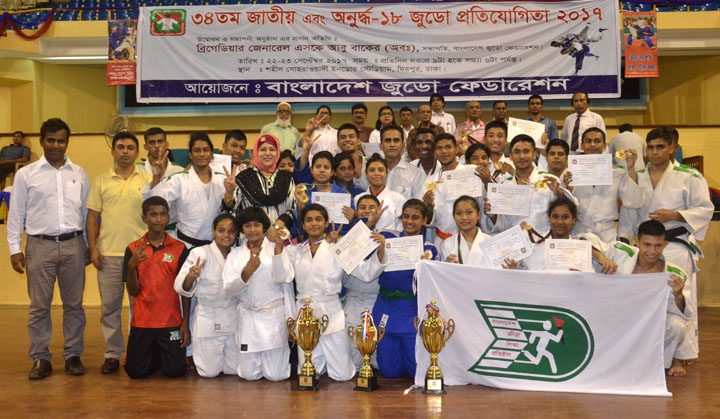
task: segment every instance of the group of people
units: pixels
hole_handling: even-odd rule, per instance
[[[667,271],[670,293],[665,345],[665,366],[669,375],[684,375],[684,362],[697,358],[696,285],[697,261],[702,255],[696,240],[701,239],[714,211],[701,173],[672,161],[678,132],[666,126],[651,130],[642,145],[625,138],[609,186],[573,186],[568,155],[607,153],[608,144],[601,116],[588,111],[589,97],[580,91],[573,96],[574,114],[568,117],[561,136],[553,120],[542,117],[542,97],[532,96],[528,101],[529,119],[545,125],[541,150],[532,137],[522,134],[507,141],[506,102],[495,102],[500,111],[487,123],[480,121],[480,104],[473,100],[465,106],[468,120],[456,126],[453,116],[443,111],[444,97],[437,95],[418,107],[419,125],[414,128],[410,108],[400,110],[401,125],[395,125],[393,108],[381,107],[375,130],[363,129],[367,108],[363,103],[352,107],[353,122],[332,129],[330,107],[322,104],[301,133],[290,124],[291,104],[278,104],[276,121],[263,127],[249,154],[246,135],[237,129],[226,134],[221,153],[231,155],[231,169],[213,164],[214,145],[206,133],[190,134],[188,168],[172,164],[165,131],[155,127],[143,133],[148,159],[137,164],[140,142],[132,133],[122,132],[112,139],[113,167],[90,183],[87,174],[65,155],[71,129],[57,117],[44,122],[41,129],[42,157],[16,174],[8,223],[8,238],[13,269],[28,272],[31,379],[46,378],[51,372],[49,309],[56,277],[63,301],[66,373],[81,375],[85,316],[82,307],[86,260],[97,268],[102,305],[101,324],[107,350],[102,373],[116,372],[126,351],[125,370],[131,378],[146,377],[159,368],[170,378],[185,374],[187,355],[201,376],[236,375],[248,380],[284,380],[290,376],[291,341],[285,322],[311,306],[316,317],[328,316],[328,325],[312,355],[317,372],[338,381],[350,380],[362,365],[362,356],[347,336],[346,327],[359,324],[366,308],[386,331],[371,362],[385,378],[416,375],[414,318],[418,314],[413,282],[414,269],[387,271],[386,239],[421,235],[424,241],[422,259],[491,267],[479,243],[494,235],[520,225],[532,244],[532,255],[520,261],[505,259],[502,269],[545,270],[544,248],[546,239],[577,239],[591,241],[594,271],[609,275]],[[494,184],[526,185],[529,189],[528,216],[495,214],[487,195],[451,197],[446,180],[450,171],[469,168],[486,191]],[[338,238],[361,221],[370,228],[379,247],[349,274],[335,255]],[[348,194],[350,205],[343,207],[344,224],[331,223],[327,209],[312,198],[317,193]],[[130,335],[124,347],[121,316],[125,288],[131,299]],[[21,250],[22,232],[27,233],[26,251]]]

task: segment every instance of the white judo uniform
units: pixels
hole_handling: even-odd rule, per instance
[[[307,241],[297,246],[291,245],[286,247],[281,255],[275,257],[274,272],[284,278],[295,278],[297,290],[297,307],[302,306],[308,298],[315,318],[327,315],[329,320],[327,329],[321,335],[318,345],[312,352],[312,359],[318,375],[322,375],[326,371],[331,379],[338,381],[349,381],[355,374],[355,367],[350,355],[350,342],[345,326],[345,316],[339,296],[342,286],[343,269],[334,256],[335,245],[322,240],[313,256]],[[383,269],[374,253],[368,261],[359,265],[351,274],[359,278],[377,277]],[[303,351],[298,351],[298,370],[304,361]]]
[[[374,227],[375,230],[380,230],[401,231],[402,229],[401,217],[402,213],[402,208],[407,199],[402,195],[386,187],[377,195],[377,199],[381,202],[382,206],[387,206],[387,210],[382,215]],[[370,193],[368,190],[367,192],[356,195],[354,199],[355,208],[356,208],[361,197]]]
[[[638,223],[649,220],[648,214],[662,208],[679,212],[686,222],[672,221],[664,223],[666,230],[683,227],[686,231],[675,238],[681,242],[670,241],[663,253],[667,261],[678,266],[688,275],[690,284],[690,302],[695,308],[697,304],[697,286],[696,282],[697,262],[703,255],[696,241],[694,234],[705,227],[711,220],[714,208],[709,196],[706,184],[694,170],[669,164],[657,185],[653,188],[648,169],[638,172],[638,180],[645,193],[645,203],[637,213]],[[688,338],[684,340],[679,352],[680,359],[695,359],[699,353],[698,340],[697,315],[691,321],[691,326],[688,330]]]
[[[230,296],[224,290],[222,277],[225,259],[215,243],[210,244],[192,249],[175,280],[174,288],[177,293],[188,298],[197,297],[197,304],[194,311],[191,332],[194,346],[193,355],[198,374],[204,377],[214,377],[221,373],[236,375],[238,363],[238,348],[235,337],[237,326],[237,316],[236,307],[238,299]],[[199,263],[205,262],[201,275],[187,292],[183,288],[183,283],[189,272],[190,268]]]
[[[274,256],[274,244],[264,238],[259,255],[261,264],[245,283],[240,277],[251,256],[250,250],[246,244],[233,248],[227,259],[222,276],[225,292],[239,299],[235,314],[237,318],[236,340],[239,351],[239,361],[237,365],[237,375],[247,380],[257,380],[263,377],[271,381],[279,381],[287,379],[290,375],[290,352],[286,319],[295,316],[294,291],[292,287],[292,276],[274,274],[274,266],[282,263],[280,255]]]
[[[463,235],[458,232],[443,240],[439,248],[440,258],[444,262],[452,253],[458,257],[458,261],[465,265],[487,267],[491,267],[489,260],[487,256],[480,247],[480,243],[491,237],[478,229],[475,238],[472,244],[468,244]]]
[[[691,300],[691,291],[688,281],[688,276],[681,268],[663,259],[666,273],[679,275],[685,283],[683,291],[685,302],[685,309],[681,312],[675,302],[672,292],[668,293],[666,322],[664,338],[664,368],[670,368],[673,358],[683,360],[686,354],[681,350],[683,342],[688,338],[687,331],[692,325],[691,319],[695,318],[696,307]],[[639,249],[620,242],[615,242],[610,244],[605,253],[607,257],[618,265],[617,274],[624,275],[632,274],[637,262]]]
[[[639,209],[644,203],[643,189],[633,181],[625,170],[615,166],[612,170],[612,185],[578,186],[574,187],[572,193],[579,203],[577,221],[572,231],[576,234],[590,232],[594,233],[606,242],[617,241],[617,229],[614,221],[618,219],[618,197],[622,200],[623,207],[634,210]]]

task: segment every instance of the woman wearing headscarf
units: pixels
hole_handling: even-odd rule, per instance
[[[255,142],[253,150],[253,167],[240,172],[235,176],[229,176],[225,182],[225,193],[223,197],[222,210],[226,212],[231,212],[237,217],[238,213],[245,208],[256,206],[264,210],[272,224],[268,232],[268,236],[271,241],[277,231],[284,228],[290,229],[295,220],[295,208],[296,204],[294,194],[295,187],[292,173],[284,170],[277,170],[280,152],[279,140],[271,134],[262,134]]]

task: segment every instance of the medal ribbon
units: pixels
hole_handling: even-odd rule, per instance
[[[441,316],[440,315],[440,311],[439,309],[436,305],[428,304],[426,306],[426,314],[431,311],[436,313],[438,318],[439,318],[443,327],[442,326],[442,331],[444,334],[445,328],[445,323]]]

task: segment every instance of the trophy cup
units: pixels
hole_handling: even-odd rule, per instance
[[[313,318],[313,311],[310,305],[310,300],[306,298],[304,306],[301,309],[297,319],[288,318],[286,323],[290,335],[295,339],[300,347],[305,353],[305,361],[302,366],[298,381],[297,390],[308,391],[314,391],[319,390],[320,386],[319,378],[316,376],[315,369],[311,361],[312,351],[317,345],[321,334],[327,329],[328,323],[328,318],[326,314],[320,319]],[[297,326],[297,333],[294,332]]]
[[[373,318],[367,308],[361,315],[362,324],[356,327],[352,326],[348,326],[348,334],[351,340],[354,340],[359,351],[363,356],[363,364],[357,376],[355,390],[359,391],[372,392],[379,388],[377,381],[377,377],[373,373],[370,364],[370,357],[383,337],[386,329],[382,323],[379,327],[375,326]]]
[[[444,387],[443,375],[438,364],[438,354],[442,349],[453,334],[455,327],[454,319],[449,319],[446,325],[439,315],[439,309],[437,308],[436,301],[432,300],[426,307],[427,319],[415,318],[415,328],[420,334],[422,338],[424,346],[431,356],[431,364],[427,371],[425,379],[425,385],[423,389],[423,394],[446,394]]]

